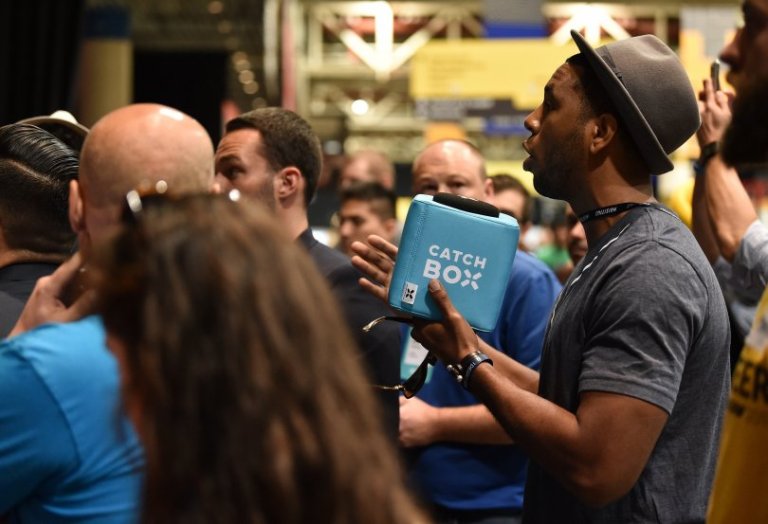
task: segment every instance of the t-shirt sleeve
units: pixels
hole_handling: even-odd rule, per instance
[[[656,405],[670,413],[676,400],[689,347],[705,320],[703,311],[709,309],[696,304],[706,304],[709,299],[705,286],[687,262],[678,254],[655,243],[643,243],[628,247],[620,254],[601,280],[602,284],[593,295],[594,301],[585,305],[584,318],[586,337],[578,392],[593,391],[609,392],[635,397]]]
[[[30,364],[5,344],[0,344],[0,515],[4,514],[22,502],[44,483],[55,481],[57,477],[64,475],[77,465],[77,453],[66,420],[38,375]]]
[[[768,228],[759,221],[755,221],[750,225],[740,243],[736,252],[733,263],[733,276],[737,283],[745,289],[752,288],[764,289],[768,280]]]

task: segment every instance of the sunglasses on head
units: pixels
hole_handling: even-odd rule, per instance
[[[131,190],[126,194],[121,216],[122,222],[126,224],[135,224],[139,219],[145,209],[155,205],[184,198],[187,194],[179,195],[169,191],[168,183],[164,180],[159,180],[153,184],[148,182],[143,183],[137,188]],[[210,194],[211,197],[223,197],[235,202],[240,200],[240,193],[236,188],[223,195]]]

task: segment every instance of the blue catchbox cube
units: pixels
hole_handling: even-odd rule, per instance
[[[456,308],[474,329],[481,331],[491,331],[496,325],[516,252],[519,238],[519,226],[515,219],[499,212],[494,206],[469,198],[443,193],[434,196],[417,195],[409,208],[388,295],[389,304],[395,309],[426,319],[438,320],[443,317],[428,292],[428,283],[433,277],[440,280]]]

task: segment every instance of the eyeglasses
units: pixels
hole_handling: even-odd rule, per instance
[[[402,392],[406,398],[411,398],[417,394],[426,382],[428,371],[428,366],[436,363],[437,359],[430,351],[421,363],[407,379],[401,384],[391,386],[383,385],[373,385],[374,388],[380,390]],[[362,330],[367,333],[374,327],[382,322],[387,320],[409,324],[413,324],[413,319],[407,317],[387,316],[383,316],[375,319],[363,327]]]

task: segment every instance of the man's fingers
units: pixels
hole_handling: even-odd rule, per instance
[[[379,284],[386,284],[386,273],[382,271],[377,267],[366,260],[357,255],[354,255],[351,260],[352,265],[356,268],[368,278]]]
[[[369,235],[367,239],[369,244],[376,249],[388,256],[391,260],[395,260],[397,256],[398,252],[398,247],[391,243],[387,241],[383,238],[377,235]]]
[[[356,255],[352,257],[351,262],[356,268],[373,281],[386,287],[389,283],[394,266],[391,261],[381,258],[370,259]]]
[[[428,285],[429,292],[435,302],[443,315],[443,319],[447,319],[456,312],[456,311],[445,289],[437,279],[431,279]]]
[[[77,276],[82,265],[82,257],[78,251],[73,256],[58,267],[44,282],[46,290],[52,295],[59,297],[68,284]]]
[[[397,252],[397,247],[394,248],[394,255],[385,252],[362,242],[356,241],[352,243],[351,248],[356,254],[356,256],[376,266],[386,272],[390,272],[394,264]],[[377,238],[379,237],[372,236],[369,238]]]
[[[721,91],[718,91],[715,95],[715,100],[718,106],[722,108],[726,108],[730,110],[730,106],[733,98],[733,93]]]
[[[365,278],[360,278],[358,282],[361,287],[366,291],[383,302],[387,303],[388,301],[387,292],[386,288],[376,284]]]

